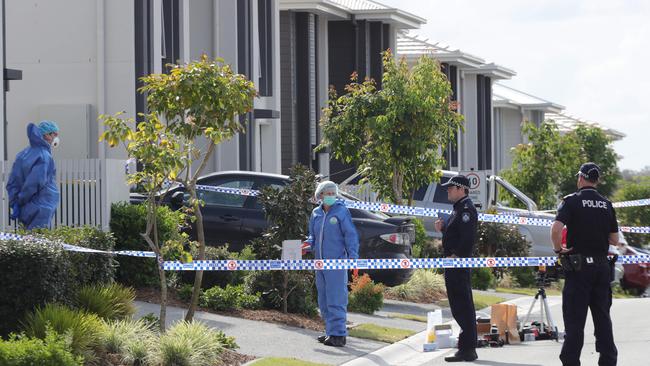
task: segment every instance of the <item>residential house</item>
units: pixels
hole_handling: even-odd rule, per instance
[[[349,82],[351,74],[356,71],[360,80],[369,77],[381,83],[382,67],[381,53],[388,48],[394,49],[396,35],[400,30],[417,28],[426,21],[415,15],[371,1],[363,0],[280,0],[281,91],[282,95],[281,117],[282,123],[282,172],[287,173],[289,168],[298,162],[339,182],[355,172],[353,167],[331,159],[327,151],[316,154],[313,150],[321,141],[319,122],[322,108],[326,106],[329,86],[333,86],[340,95]]]
[[[492,120],[493,116],[492,89],[493,83],[497,80],[511,79],[516,73],[511,69],[492,63],[488,63],[480,57],[427,40],[405,32],[399,32],[397,39],[397,53],[399,57],[404,57],[410,65],[414,65],[420,57],[426,56],[434,58],[440,62],[442,70],[447,76],[452,88],[452,99],[458,103],[459,107],[458,111],[464,116],[464,131],[450,137],[450,144],[444,153],[447,158],[447,169],[466,171],[475,170],[494,172],[494,163],[497,149]]]

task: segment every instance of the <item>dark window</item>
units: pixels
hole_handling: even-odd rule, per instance
[[[237,0],[237,40],[238,64],[237,72],[246,76],[251,80],[252,61],[251,12],[251,0]],[[245,125],[247,133],[239,133],[239,169],[244,170],[251,170],[253,167],[252,154],[254,133],[252,112],[245,115],[240,116],[240,122]]]
[[[434,195],[433,202],[440,203],[444,203],[448,204],[450,203],[448,199],[447,192],[447,187],[440,186],[448,181],[449,181],[449,177],[446,177],[442,176],[440,182],[436,185],[436,189]]]
[[[260,64],[259,87],[259,92],[260,96],[273,96],[273,19],[273,0],[258,0],[258,27]]]
[[[424,197],[429,186],[429,184],[426,184],[422,186],[417,190],[416,190],[413,196],[413,200],[416,201],[423,201]]]
[[[260,181],[258,177],[255,188],[257,190],[270,186],[270,187],[282,190],[290,183],[286,180],[274,179],[263,179]],[[256,196],[251,196],[253,208],[258,209],[262,209],[263,207]]]
[[[140,119],[139,114],[147,112],[146,107],[146,96],[136,90],[143,86],[141,78],[153,72],[153,41],[152,37],[153,29],[153,13],[152,0],[134,1],[134,15],[135,25],[134,29],[135,39],[135,83],[136,89],[135,93],[136,111],[136,118]]]
[[[443,155],[445,159],[447,169],[458,166],[458,153],[457,132],[449,132],[447,147]],[[442,62],[441,69],[446,76],[450,84],[452,91],[452,95],[451,100],[455,102],[457,101],[458,86],[457,75],[457,67]]]
[[[165,66],[168,64],[177,64],[180,60],[180,30],[179,26],[180,20],[180,9],[179,0],[163,0],[162,5],[162,25],[161,54],[163,69],[164,73],[170,70]]]
[[[198,198],[204,201],[206,205],[217,205],[233,207],[244,207],[244,205],[248,196],[235,194],[217,192],[198,189],[197,192]],[[244,189],[252,189],[253,185],[253,179],[225,178],[221,178],[221,179],[205,182],[202,184],[213,186]]]
[[[491,81],[489,77],[478,75],[477,78],[477,122],[478,132],[477,136],[478,156],[478,170],[487,170],[491,169],[491,154],[492,150],[491,135],[491,122],[492,118],[491,114]]]

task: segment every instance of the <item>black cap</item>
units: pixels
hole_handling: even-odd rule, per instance
[[[470,186],[469,179],[463,175],[456,175],[443,184],[440,186],[448,186],[453,185],[461,188],[470,189]]]
[[[601,170],[599,166],[594,163],[590,162],[582,164],[579,170],[576,174],[576,176],[581,176],[586,179],[595,180],[599,179],[601,175]]]

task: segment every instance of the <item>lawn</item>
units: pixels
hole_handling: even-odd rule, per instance
[[[507,293],[524,295],[529,296],[533,296],[537,294],[538,288],[499,288],[495,288],[497,293]],[[552,296],[561,296],[561,291],[556,289],[551,289],[547,288],[545,291],[547,295]]]
[[[292,358],[280,358],[273,357],[269,358],[264,358],[251,364],[254,366],[330,366],[326,364],[314,363],[300,360]]]
[[[481,294],[473,291],[474,306],[476,310],[482,309],[490,306],[494,304],[501,303],[507,299],[497,296]],[[436,304],[442,307],[448,307],[449,303],[447,299],[440,301]]]
[[[387,315],[389,316],[387,317],[394,318],[398,318],[402,319],[415,321],[427,323],[427,316],[409,314],[391,313]]]
[[[349,330],[349,336],[379,341],[387,343],[394,343],[414,335],[416,332],[409,330],[388,327],[378,326],[373,324],[363,323]]]

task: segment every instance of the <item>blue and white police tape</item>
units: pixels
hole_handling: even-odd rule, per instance
[[[184,263],[177,261],[164,261],[163,266],[164,270],[181,271],[250,271],[273,270],[340,270],[363,269],[377,269],[381,270],[404,269],[447,268],[485,268],[508,267],[555,266],[558,257],[492,257],[490,258],[426,258],[356,259],[328,259],[320,260],[316,259],[290,260],[207,260]],[[645,263],[650,263],[650,255],[637,255],[635,256],[619,256],[617,262],[622,264]]]
[[[388,213],[436,218],[440,214],[452,214],[451,210],[398,205],[385,203],[344,200],[345,205],[349,208],[353,208],[370,211],[379,211],[384,213]],[[493,214],[479,213],[478,220],[484,222],[500,223],[504,224],[523,225],[549,227],[554,223],[552,219],[500,214]],[[196,189],[221,193],[234,194],[248,196],[258,196],[260,192],[256,190],[198,185]],[[650,227],[632,227],[624,226],[619,228],[622,232],[637,233],[650,233]]]
[[[613,207],[617,208],[624,207],[633,207],[650,205],[650,199],[639,199],[641,200],[636,200],[617,202],[613,203]]]
[[[85,253],[91,253],[115,255],[119,255],[141,257],[156,257],[155,253],[150,251],[120,250],[122,251],[107,251],[82,247],[64,243],[60,243],[64,250]],[[49,240],[41,237],[30,235],[23,235],[12,233],[0,232],[0,240],[31,240],[39,242],[54,243],[58,242],[55,240]]]

